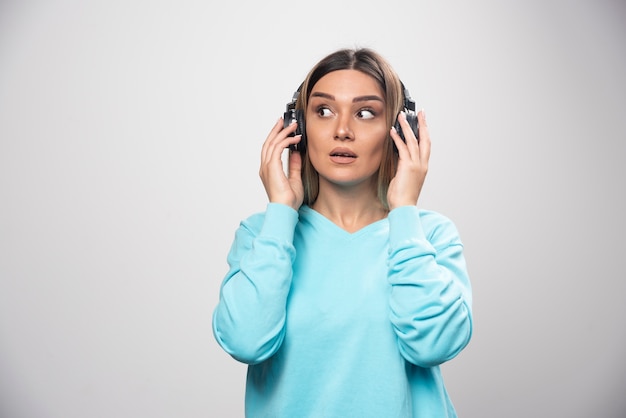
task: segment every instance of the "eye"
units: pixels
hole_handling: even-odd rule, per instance
[[[373,110],[369,109],[362,109],[357,112],[357,117],[361,119],[371,119],[375,117],[377,115],[376,114]]]
[[[332,113],[330,109],[326,107],[322,106],[321,106],[317,108],[317,114],[322,117],[328,117],[332,115]]]

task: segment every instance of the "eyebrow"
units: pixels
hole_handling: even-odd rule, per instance
[[[352,103],[356,102],[371,101],[377,101],[384,102],[383,100],[380,96],[374,95],[366,95],[364,96],[360,96],[353,98]],[[310,97],[319,97],[324,98],[335,101],[335,96],[326,93],[320,92],[313,92]]]

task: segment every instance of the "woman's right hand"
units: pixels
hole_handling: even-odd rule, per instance
[[[283,120],[281,117],[276,123],[263,144],[261,155],[261,163],[259,173],[270,202],[275,203],[281,203],[298,210],[303,201],[304,193],[301,177],[301,170],[302,164],[300,152],[292,151],[289,152],[288,170],[288,175],[285,174],[281,157],[284,149],[293,144],[297,144],[301,140],[301,136],[288,136],[296,131],[297,123],[293,123],[286,128],[283,128]]]

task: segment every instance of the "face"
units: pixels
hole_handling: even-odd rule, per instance
[[[319,174],[320,190],[327,185],[350,187],[360,185],[373,185],[373,179],[379,168],[388,131],[386,121],[386,109],[383,91],[374,78],[358,70],[338,70],[326,74],[314,85],[310,95],[306,111],[307,151],[312,164]]]

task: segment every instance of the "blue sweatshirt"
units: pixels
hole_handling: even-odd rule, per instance
[[[229,270],[221,286],[219,302],[213,313],[213,333],[220,346],[235,359],[248,364],[245,411],[247,417],[328,418],[456,417],[456,413],[443,383],[439,365],[455,357],[468,343],[472,334],[471,291],[460,239],[453,223],[441,214],[408,206],[394,209],[383,219],[352,233],[345,231],[311,208],[304,205],[298,212],[285,205],[270,203],[264,213],[253,215],[241,223],[228,256]]]

